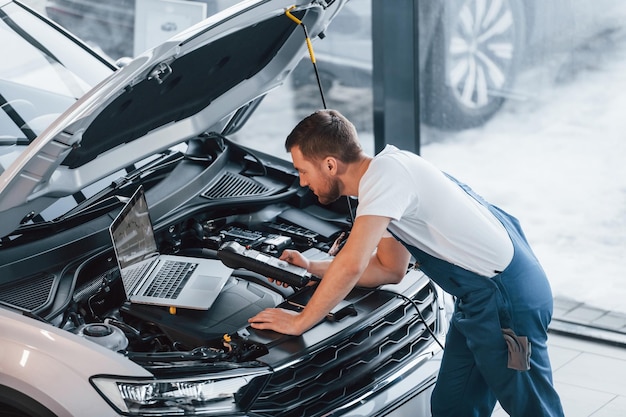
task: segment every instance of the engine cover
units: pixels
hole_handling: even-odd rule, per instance
[[[227,333],[234,333],[248,324],[247,320],[266,308],[274,307],[283,301],[283,297],[278,293],[255,283],[236,277],[232,276],[210,309],[205,311],[178,308],[173,314],[168,308],[156,306],[137,304],[126,302],[119,311],[123,314],[143,321],[154,323],[174,343],[179,343],[186,347],[191,348],[210,345]]]

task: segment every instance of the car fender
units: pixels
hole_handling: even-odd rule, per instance
[[[105,401],[89,383],[90,376],[101,374],[141,377],[151,377],[150,373],[118,353],[66,331],[47,324],[4,309],[0,309],[0,386],[8,387],[17,391],[36,401],[57,415],[93,415],[94,410],[107,410],[106,416],[117,415],[107,406],[93,406]],[[72,395],[68,395],[68,390],[72,391]]]

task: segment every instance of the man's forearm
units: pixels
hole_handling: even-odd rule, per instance
[[[307,269],[311,274],[320,278],[323,278],[330,265],[333,260],[322,260],[320,261],[309,261],[308,267]]]
[[[401,280],[405,273],[400,274],[382,266],[378,260],[376,252],[374,253],[371,258],[368,266],[357,282],[358,286],[373,288],[384,284],[397,283]],[[322,279],[333,260],[323,260],[321,261],[309,261],[307,270],[312,274]]]

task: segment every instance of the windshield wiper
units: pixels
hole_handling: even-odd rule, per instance
[[[65,67],[57,57],[53,53],[34,37],[30,34],[4,12],[0,9],[0,19],[19,36],[41,53],[43,58],[47,60],[58,74],[59,78],[63,81],[65,86],[69,89],[76,98],[80,97],[85,93],[74,78],[70,76],[64,71]]]
[[[21,143],[17,138],[15,144],[23,144],[27,145],[31,143],[38,135],[30,128],[25,120],[21,116],[5,98],[1,93],[0,95],[0,107],[7,115],[16,126],[20,129],[27,139],[27,143]]]

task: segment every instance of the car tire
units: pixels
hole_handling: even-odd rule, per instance
[[[422,77],[423,101],[422,122],[433,127],[449,130],[459,130],[482,125],[494,115],[501,107],[512,88],[522,59],[526,30],[526,21],[522,0],[453,0],[445,5],[450,8],[444,12],[435,32]],[[474,25],[478,16],[479,25]]]

